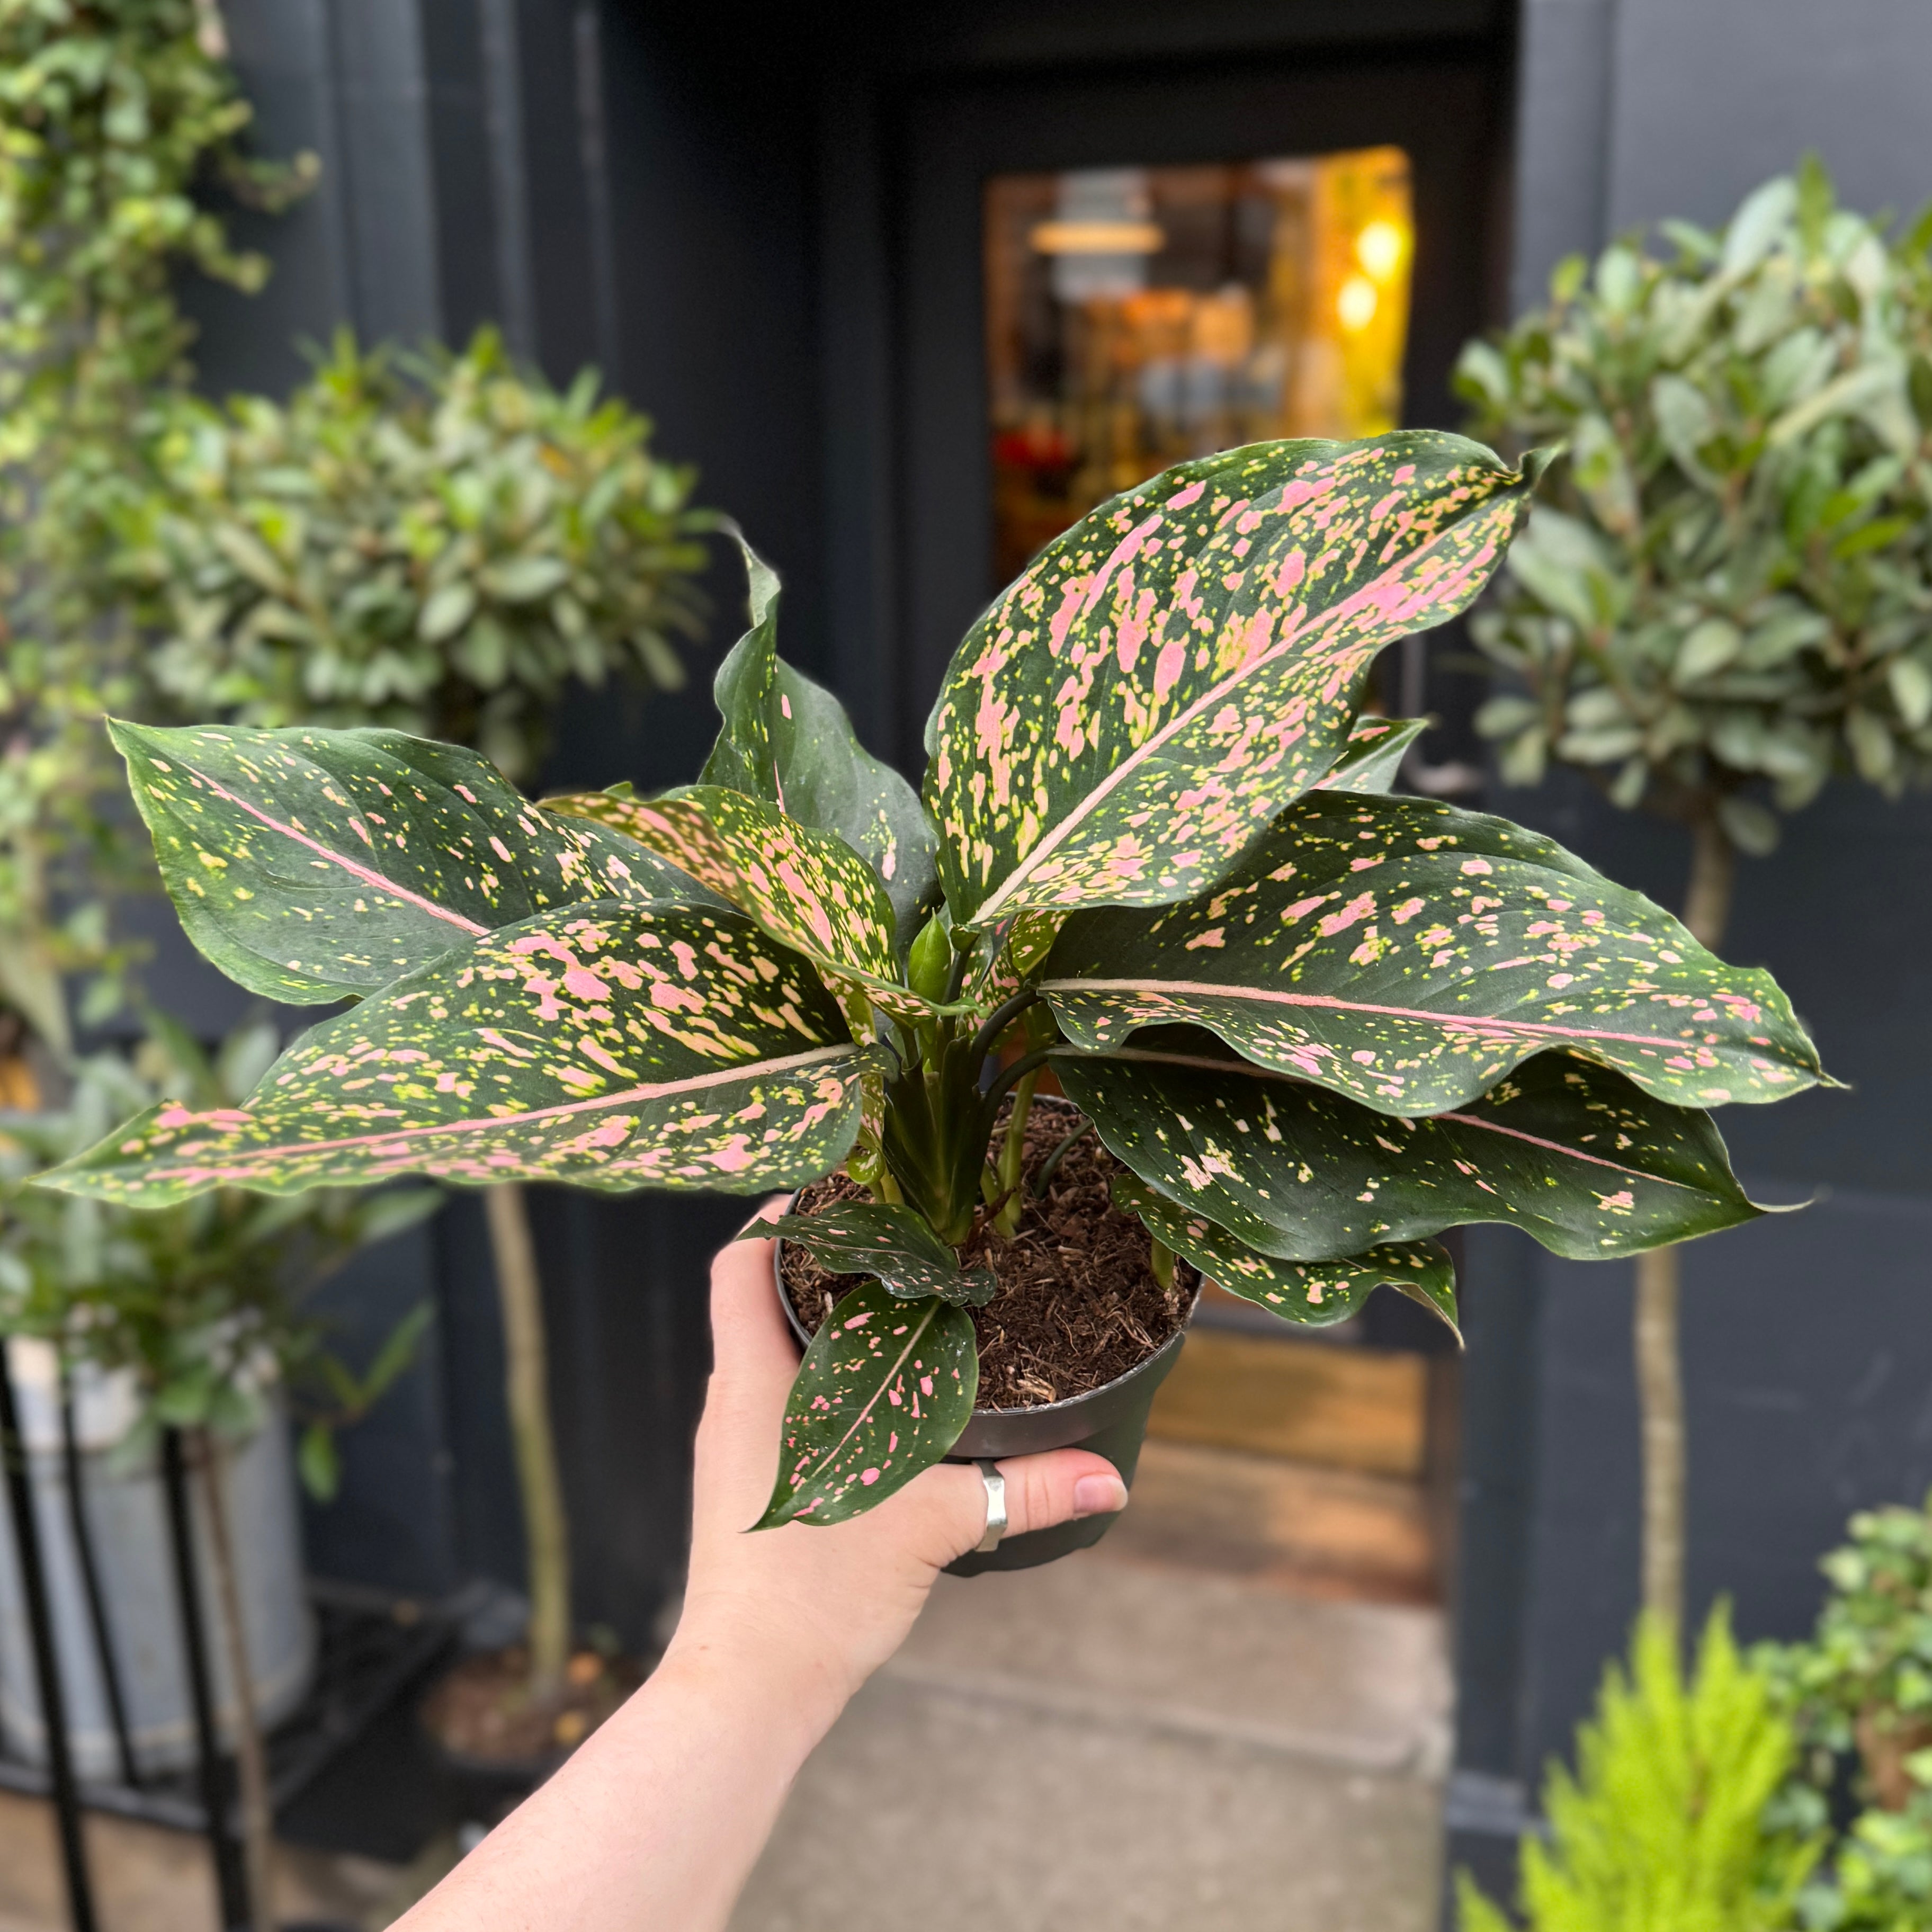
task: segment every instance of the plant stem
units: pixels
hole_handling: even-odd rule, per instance
[[[234,1748],[238,1772],[242,1846],[251,1932],[273,1932],[274,1921],[272,1907],[273,1820],[266,1756],[260,1732],[219,1447],[211,1432],[203,1427],[190,1432],[190,1442],[194,1466],[200,1475],[209,1526],[211,1551],[222,1636],[234,1702]]]
[[[1678,1328],[1679,1271],[1678,1250],[1673,1246],[1653,1250],[1637,1256],[1634,1349],[1641,1416],[1642,1472],[1642,1599],[1644,1607],[1676,1632],[1683,1628],[1688,1466],[1684,1391]]]
[[[486,1214],[497,1278],[506,1346],[506,1398],[518,1476],[526,1549],[526,1572],[531,1608],[528,1634],[530,1666],[529,1694],[538,1702],[558,1699],[564,1688],[571,1634],[568,1522],[558,1468],[550,1406],[542,1292],[525,1195],[519,1183],[499,1183],[484,1190]]]
[[[1676,1631],[1683,1629],[1688,1535],[1688,1437],[1680,1330],[1681,1270],[1678,1250],[1667,1246],[1637,1257],[1634,1342],[1642,1444],[1642,1598],[1645,1607]],[[1699,943],[1714,951],[1720,943],[1728,917],[1736,873],[1736,850],[1714,813],[1706,813],[1694,825],[1692,860],[1684,903],[1684,922]]]

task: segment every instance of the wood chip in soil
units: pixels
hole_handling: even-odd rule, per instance
[[[1150,1236],[1138,1222],[1114,1208],[1108,1190],[1118,1165],[1090,1131],[1076,1143],[1054,1171],[1044,1202],[1033,1200],[1030,1177],[1081,1118],[1068,1102],[1037,1097],[1028,1116],[1024,1156],[1028,1204],[1014,1240],[1004,1243],[987,1230],[984,1211],[964,1261],[994,1268],[1000,1289],[985,1306],[971,1310],[980,1354],[979,1408],[1023,1409],[1088,1393],[1114,1380],[1148,1358],[1184,1324],[1199,1286],[1196,1270],[1177,1259],[1173,1291],[1163,1290],[1151,1270]],[[866,1277],[832,1274],[794,1245],[784,1248],[784,1288],[803,1327],[814,1334],[827,1310]],[[866,1190],[842,1172],[802,1189],[794,1211],[808,1214],[840,1200],[867,1198]]]

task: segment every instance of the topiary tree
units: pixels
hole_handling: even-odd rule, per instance
[[[1720,233],[1667,222],[1664,257],[1633,238],[1556,270],[1549,305],[1462,353],[1458,379],[1480,433],[1510,446],[1562,440],[1568,445],[1473,634],[1512,685],[1478,714],[1509,782],[1535,784],[1552,760],[1580,767],[1617,806],[1656,812],[1685,828],[1692,843],[1684,921],[1704,945],[1722,941],[1738,854],[1765,854],[1778,842],[1780,814],[1800,810],[1841,770],[1894,794],[1932,758],[1932,218],[1897,236],[1837,206],[1823,170],[1810,162],[1755,191]],[[1682,1622],[1686,1454],[1674,1248],[1639,1258],[1635,1343],[1644,1441],[1643,1602],[1658,1615]]]

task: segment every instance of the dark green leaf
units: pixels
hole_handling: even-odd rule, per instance
[[[600,898],[709,899],[692,881],[634,844],[540,814],[473,752],[386,731],[199,727],[166,730],[114,721],[108,728],[127,762],[135,799],[151,832],[165,884],[190,938],[220,969],[250,991],[290,1004],[321,1004],[368,993],[485,933],[549,910]]]
[[[896,1204],[844,1200],[808,1215],[789,1214],[773,1222],[756,1222],[736,1238],[758,1240],[775,1235],[796,1244],[826,1268],[838,1274],[863,1274],[875,1276],[901,1299],[933,1297],[958,1305],[983,1306],[997,1290],[997,1279],[991,1268],[962,1269],[957,1254],[913,1208]]]
[[[1356,721],[1341,756],[1320,783],[1320,789],[1355,793],[1386,794],[1395,783],[1405,757],[1431,725],[1429,718],[1394,719],[1367,714]]]
[[[838,1303],[814,1336],[791,1390],[783,1424],[778,1473],[770,1503],[755,1528],[771,1528],[793,1520],[820,1526],[843,1521],[877,1504],[946,1456],[970,1418],[977,1390],[978,1364],[972,1321],[964,1310],[933,1298],[905,1303],[883,1286],[868,1282]]]
[[[776,638],[779,586],[776,574],[740,538],[748,574],[751,627],[724,661],[714,681],[714,698],[724,722],[700,776],[704,784],[728,787],[778,806],[794,820],[840,836],[876,869],[894,908],[899,949],[908,945],[934,885],[934,836],[916,791],[897,772],[864,751],[837,698],[777,658]]]
[[[1024,909],[1172,902],[1211,885],[1268,820],[1326,774],[1346,744],[1370,664],[1386,643],[1460,612],[1487,581],[1524,512],[1538,466],[1513,472],[1481,446],[1441,432],[1414,430],[1353,443],[1262,443],[1181,465],[1095,509],[1048,548],[968,632],[955,657],[928,728],[927,800],[942,837],[940,866],[955,919],[976,927]]]
[[[1682,1106],[1774,1101],[1822,1077],[1815,1048],[1767,972],[1728,967],[1697,944],[1678,921],[1637,893],[1614,884],[1550,840],[1497,818],[1424,800],[1316,793],[1297,803],[1214,892],[1180,908],[1077,913],[1064,926],[1040,982],[1070,1040],[1092,1050],[1113,1048],[1138,1026],[1178,1021],[1208,1025],[1254,1061],[1328,1087],[1390,1114],[1432,1114],[1469,1100],[1532,1054],[1560,1048],[1618,1069],[1650,1094]]]
[[[1379,1243],[1418,1240],[1460,1223],[1499,1221],[1521,1227],[1553,1252],[1572,1258],[1610,1258],[1739,1224],[1763,1213],[1742,1194],[1708,1115],[1652,1100],[1618,1074],[1556,1053],[1530,1060],[1489,1094],[1456,1112],[1419,1120],[1391,1120],[1322,1090],[1214,1056],[1211,1039],[1178,1032],[1177,1040],[1103,1056],[1067,1053],[1054,1060],[1066,1095],[1093,1120],[1107,1148],[1148,1185],[1264,1253],[1312,1261],[1356,1255]]]
[[[1362,1254],[1326,1262],[1294,1262],[1264,1255],[1242,1243],[1196,1210],[1180,1206],[1126,1172],[1115,1175],[1112,1190],[1117,1205],[1140,1220],[1152,1234],[1222,1288],[1298,1326],[1327,1326],[1357,1313],[1376,1287],[1384,1285],[1423,1294],[1435,1312],[1443,1312],[1439,1298],[1444,1298],[1454,1327],[1454,1271],[1447,1251],[1432,1241],[1380,1245]]]
[[[245,1108],[193,1111],[174,1103],[154,1108],[48,1178],[67,1191],[141,1205],[163,1204],[224,1184],[285,1195],[326,1182],[370,1183],[417,1172],[477,1186],[511,1179],[562,1180],[609,1192],[650,1187],[740,1192],[801,1184],[835,1166],[854,1138],[868,1053],[853,1045],[838,1008],[805,962],[772,942],[735,911],[674,905],[634,908],[603,902],[540,916],[447,955],[303,1036],[274,1066]]]

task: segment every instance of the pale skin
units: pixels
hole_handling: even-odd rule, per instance
[[[772,1293],[771,1244],[745,1240],[724,1248],[712,1268],[714,1367],[696,1444],[692,1555],[683,1613],[664,1658],[641,1689],[543,1786],[399,1922],[399,1932],[713,1932],[722,1928],[799,1769],[856,1690],[904,1642],[944,1566],[976,1544],[986,1526],[986,1492],[977,1469],[960,1465],[933,1468],[868,1514],[836,1526],[746,1532],[766,1505],[776,1466],[781,1420],[797,1355]],[[1127,1493],[1113,1466],[1094,1454],[1066,1450],[1003,1461],[1011,1535],[1124,1508]]]

